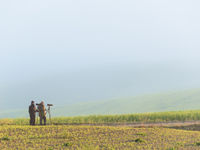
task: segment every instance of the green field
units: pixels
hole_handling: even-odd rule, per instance
[[[160,94],[141,96],[132,98],[122,99],[117,99],[109,101],[88,103],[84,103],[68,108],[71,106],[54,107],[53,116],[59,116],[59,114],[64,114],[63,116],[71,115],[71,117],[52,117],[52,125],[44,126],[28,126],[29,122],[28,117],[20,118],[0,119],[0,149],[4,150],[23,149],[21,150],[31,149],[58,150],[62,149],[93,150],[112,150],[117,149],[138,150],[142,149],[149,150],[153,149],[164,150],[177,150],[181,149],[186,150],[191,150],[200,149],[200,125],[191,126],[187,127],[178,125],[168,128],[159,126],[155,127],[151,126],[144,127],[143,124],[153,123],[186,122],[190,121],[192,122],[200,120],[200,93],[200,89],[178,92],[173,92],[166,94]],[[23,113],[28,113],[22,111],[18,114],[14,111],[11,113],[17,116]],[[142,124],[138,127],[126,125],[134,125],[137,124]],[[186,111],[170,111],[173,110],[179,110],[190,109]],[[101,115],[86,115],[88,114],[103,114]],[[164,112],[159,112],[163,110],[171,110]],[[135,112],[146,112],[144,113],[133,113]],[[150,111],[151,113],[147,113],[146,111]],[[154,110],[158,112],[151,112]],[[9,116],[9,110],[7,115]],[[78,114],[77,116],[72,116]],[[50,124],[48,119],[48,124]]]
[[[131,126],[127,126],[127,124],[149,123],[168,122],[173,122],[196,121],[200,120],[200,111],[196,110],[197,111],[186,111],[166,112],[148,113],[136,114],[118,115],[86,116],[52,118],[53,125],[43,126],[28,126],[29,120],[28,118],[22,119],[0,119],[0,149],[5,150],[9,150],[18,149],[22,150],[31,149],[58,150],[62,149],[85,150],[119,150],[123,149],[138,150],[142,149],[149,150],[153,149],[166,150],[176,150],[181,149],[190,150],[200,149],[200,125],[188,126],[181,127],[180,125],[176,126],[166,127],[156,126],[158,127],[149,126],[145,127],[143,126],[137,127]]]
[[[194,110],[192,111],[180,111],[164,112],[148,113],[134,114],[114,115],[95,115],[87,116],[67,117],[57,117],[52,119],[52,123],[55,125],[61,125],[66,124],[64,125],[77,124],[95,124],[99,125],[120,124],[141,123],[151,123],[170,122],[177,122],[192,121],[196,121],[200,120],[200,111],[198,110]],[[0,125],[28,125],[29,123],[29,119],[27,118],[23,118],[21,119],[0,119]],[[48,122],[49,124],[49,119]]]

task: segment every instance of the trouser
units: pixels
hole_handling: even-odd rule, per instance
[[[42,120],[44,120],[44,125],[46,125],[46,116],[41,116],[40,119],[40,125],[42,125]]]
[[[35,114],[31,114],[30,117],[30,125],[35,125],[35,117],[36,115]]]

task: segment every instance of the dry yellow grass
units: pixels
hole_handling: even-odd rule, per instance
[[[103,126],[105,127],[91,126],[44,126],[34,126],[36,127],[28,126],[19,126],[12,125],[8,126],[0,126],[0,150],[9,150],[18,149],[22,150],[33,149],[51,150],[70,149],[88,149],[95,150],[130,149],[136,149],[134,150],[143,149],[147,150],[150,149],[160,149],[164,150],[183,149],[200,149],[198,145],[200,141],[200,132],[196,131],[189,131],[172,129],[164,128],[144,128],[122,127],[111,127]]]

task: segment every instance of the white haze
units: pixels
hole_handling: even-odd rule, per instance
[[[200,87],[199,75],[200,53],[200,27],[200,16],[199,1],[195,0],[188,1],[184,0],[168,0],[164,1],[156,0],[142,0],[138,1],[134,0],[87,0],[83,1],[79,0],[36,0],[32,1],[22,0],[16,1],[12,0],[0,1],[0,67],[1,71],[0,78],[0,108],[5,109],[24,107],[33,99],[38,101],[42,99],[46,101],[60,105],[82,101],[106,99],[117,97],[129,96],[151,92],[158,92],[166,90],[170,90],[192,88]]]

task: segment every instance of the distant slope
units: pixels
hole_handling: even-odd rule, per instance
[[[191,89],[193,90],[188,90],[175,92],[171,92],[156,94],[152,94],[132,97],[117,99],[99,101],[91,102],[85,102],[63,106],[53,106],[52,109],[52,115],[55,116],[76,116],[80,115],[101,114],[128,114],[132,113],[155,112],[168,111],[183,110],[187,110],[200,109],[200,89]],[[10,111],[2,112],[0,114],[0,118],[9,117],[13,118],[14,117],[28,117],[28,111],[26,110],[14,110]]]
[[[125,98],[109,100],[94,102],[81,103],[57,108],[53,111],[56,116],[73,116],[78,115],[99,114],[123,114],[132,113],[153,112],[168,111],[181,110],[185,110],[200,109],[200,89],[191,89],[193,90],[189,90],[174,92],[170,92],[158,94],[154,94]]]
[[[26,109],[32,99],[39,103],[43,99],[45,102],[52,103],[56,105],[62,105],[78,103],[90,101],[107,100],[111,99],[115,97],[124,99],[124,97],[141,95],[149,93],[159,93],[165,91],[172,90],[170,91],[188,89],[196,87],[200,87],[200,82],[199,78],[200,74],[200,69],[197,67],[179,67],[175,64],[171,65],[153,65],[149,64],[143,65],[142,64],[138,65],[137,64],[127,65],[107,65],[104,67],[98,67],[85,69],[73,72],[69,72],[53,73],[50,75],[43,75],[42,77],[24,81],[25,80],[18,80],[18,82],[4,83],[0,83],[0,112],[13,109]]]

